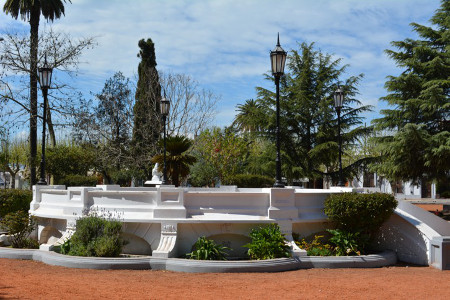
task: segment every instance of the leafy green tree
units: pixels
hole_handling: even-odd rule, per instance
[[[202,132],[195,142],[194,148],[192,153],[197,159],[199,165],[195,165],[191,176],[198,177],[197,172],[203,172],[203,170],[207,170],[210,177],[207,185],[212,185],[220,181],[221,184],[231,184],[234,175],[243,173],[245,159],[247,152],[247,144],[244,138],[240,136],[230,128],[221,129],[216,127],[212,129],[208,129]]]
[[[102,174],[105,183],[112,183],[129,184],[133,175],[129,169],[134,163],[130,148],[133,118],[133,98],[129,79],[124,77],[121,72],[117,72],[111,78],[106,81],[101,93],[95,95],[95,101],[82,101],[84,107],[77,118],[75,138],[81,144],[88,143],[94,147],[96,155],[95,164],[96,170]]]
[[[53,175],[55,184],[61,184],[67,176],[78,175],[83,176],[87,176],[88,171],[95,170],[95,161],[96,157],[95,148],[90,144],[80,144],[80,145],[73,143],[61,143],[56,146],[49,148],[46,156],[47,168],[46,166],[47,172]]]
[[[21,168],[26,167],[28,161],[27,159],[28,153],[27,149],[28,145],[28,142],[19,139],[15,139],[10,142],[7,140],[2,141],[2,145],[0,153],[0,168],[8,172],[11,176],[11,188],[14,189],[15,187],[15,179]]]
[[[274,178],[275,178],[275,162],[274,158],[276,154],[276,149],[274,144],[270,141],[266,139],[257,137],[253,138],[250,134],[250,136],[246,136],[248,139],[248,154],[245,161],[243,173],[268,176]]]
[[[301,43],[298,49],[290,52],[286,75],[281,78],[280,96],[281,118],[281,144],[283,153],[282,168],[288,183],[292,183],[293,179],[305,177],[313,179],[329,176],[336,182],[338,175],[338,133],[337,118],[333,101],[333,93],[337,88],[348,65],[341,66],[341,59],[333,59],[331,55],[314,50],[314,44]],[[370,110],[371,106],[363,106],[359,100],[355,98],[358,92],[357,86],[363,75],[355,75],[344,80],[341,86],[346,96],[343,108],[341,110],[341,125],[342,143],[344,152],[356,142],[358,137],[369,132],[370,128],[361,125],[363,118],[360,113]],[[275,92],[263,88],[257,87],[258,96],[257,100],[264,115],[262,119],[263,136],[274,142],[275,138]],[[351,163],[344,168],[344,176],[350,177],[362,160]],[[269,80],[274,80],[272,76],[265,76]]]
[[[190,169],[190,173],[188,181],[188,184],[195,187],[203,187],[207,186],[210,187],[214,187],[218,180],[217,170],[210,164],[208,159],[196,155],[197,161]],[[193,153],[197,153],[194,150]]]
[[[31,186],[36,183],[36,165],[37,143],[37,73],[39,24],[41,14],[46,20],[52,20],[57,19],[64,15],[64,6],[65,0],[7,0],[4,5],[3,10],[6,14],[10,14],[13,18],[17,19],[19,14],[24,21],[28,20],[30,24],[30,160]]]
[[[414,23],[410,24],[419,37],[416,41],[409,38],[402,41],[396,41],[391,44],[399,50],[386,50],[387,54],[404,70],[399,76],[389,76],[385,86],[389,94],[380,99],[386,101],[390,107],[381,111],[382,117],[373,121],[377,129],[385,130],[388,134],[377,139],[383,158],[382,162],[376,167],[379,172],[392,180],[411,180],[416,183],[425,180],[433,180],[444,181],[448,180],[450,165],[450,104],[449,100],[450,82],[449,76],[450,72],[450,34],[450,0],[443,0],[441,6],[430,20],[433,27],[429,27]]]
[[[132,120],[133,116],[132,111],[133,101],[131,94],[129,79],[124,77],[122,73],[118,72],[111,78],[107,80],[101,93],[96,95],[98,101],[98,105],[95,110],[95,116],[96,126],[100,135],[101,144],[99,144],[98,161],[99,166],[107,182],[111,182],[111,175],[129,166],[130,160],[130,145],[132,126]]]
[[[169,179],[175,186],[179,186],[182,181],[187,177],[190,171],[190,166],[196,162],[196,158],[188,153],[187,152],[192,145],[192,142],[187,138],[183,136],[169,136],[166,140],[166,161],[167,175]],[[164,165],[164,154],[158,154],[152,158],[152,163],[159,163],[159,171],[162,172]]]
[[[162,130],[160,110],[161,92],[161,88],[156,64],[155,46],[151,39],[141,39],[138,44],[140,49],[138,56],[142,59],[138,67],[138,79],[135,97],[136,100],[133,108],[134,116],[134,124],[132,138],[132,152],[136,166],[139,170],[143,171],[145,175],[143,179],[151,177],[151,159],[157,152],[157,144]]]

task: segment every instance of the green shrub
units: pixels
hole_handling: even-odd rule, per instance
[[[86,175],[95,163],[96,157],[96,152],[95,148],[92,144],[86,143],[80,145],[63,140],[55,146],[47,148],[46,159],[46,171],[54,176],[55,183],[60,184],[65,184],[63,183],[58,183],[64,180],[64,178],[75,174],[80,175]]]
[[[30,203],[32,200],[32,192],[28,190],[9,189],[3,190],[5,189],[0,189],[0,219],[10,213],[20,211],[28,211],[30,208]]]
[[[440,194],[440,198],[450,198],[450,191],[447,191],[443,192]]]
[[[324,237],[323,235],[315,235],[313,240],[309,242],[305,239],[300,240],[293,235],[295,240],[297,245],[302,249],[306,250],[308,256],[330,256],[334,255],[332,250],[333,250],[331,245],[327,243],[321,242]]]
[[[439,194],[440,198],[450,198],[450,176],[447,176],[447,177],[437,181],[436,184],[436,193]]]
[[[105,219],[95,214],[92,215],[85,216],[77,220],[76,225],[76,230],[68,242],[67,240],[61,247],[61,251],[74,256],[114,257],[120,256],[125,243],[121,237],[122,224],[120,221],[111,219]]]
[[[193,251],[185,256],[191,259],[204,260],[226,260],[227,250],[231,250],[230,248],[220,245],[216,244],[213,240],[209,240],[204,236],[199,238],[196,242],[193,247]]]
[[[273,178],[267,176],[250,174],[240,174],[233,176],[231,179],[231,185],[235,185],[241,188],[261,188],[272,187],[275,181]]]
[[[39,248],[38,242],[29,238],[30,233],[34,230],[36,223],[34,217],[30,216],[27,212],[21,211],[16,211],[8,214],[0,221],[0,225],[10,234],[12,247],[17,248]]]
[[[333,252],[338,256],[360,255],[363,253],[366,246],[369,240],[368,235],[357,232],[350,232],[342,230],[337,229],[335,230],[326,230],[333,235],[328,241],[334,245]]]
[[[262,227],[262,226],[252,230],[250,234],[252,241],[243,247],[249,248],[248,253],[249,257],[252,259],[260,260],[286,257],[290,257],[290,247],[286,243],[284,235],[281,232],[278,224],[271,224],[268,226]]]
[[[96,186],[98,180],[97,176],[93,176],[73,175],[68,175],[55,182],[55,184],[57,184],[64,185],[68,187],[71,186]]]
[[[63,254],[68,255],[70,251],[71,245],[71,241],[72,240],[68,239],[62,244],[54,247],[54,251]]]
[[[111,178],[115,184],[117,184],[121,186],[122,187],[130,187],[134,176],[134,170],[122,169],[120,170],[119,170],[111,172]]]
[[[368,234],[370,235],[376,231],[392,214],[397,205],[397,202],[393,196],[389,194],[376,193],[370,194],[344,193],[342,194],[332,194],[325,200],[325,213],[335,224],[336,228],[355,233]]]

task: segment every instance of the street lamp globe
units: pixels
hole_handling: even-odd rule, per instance
[[[39,75],[39,81],[41,88],[42,89],[46,89],[50,88],[52,76],[52,68],[48,66],[46,56],[45,58],[44,65],[38,69]]]
[[[334,105],[336,109],[337,110],[341,110],[341,109],[343,105],[344,98],[344,94],[341,88],[339,86],[338,88],[334,94]]]
[[[164,97],[165,98],[162,98],[160,106],[161,110],[161,115],[166,116],[169,114],[170,108],[170,100],[169,100]]]
[[[287,55],[287,52],[280,46],[279,35],[278,33],[278,35],[277,44],[273,51],[272,50],[270,54],[271,60],[272,74],[277,77],[281,77],[284,73],[285,64]]]

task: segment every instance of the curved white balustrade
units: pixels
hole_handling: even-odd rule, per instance
[[[251,229],[261,224],[274,223],[278,224],[290,243],[294,256],[306,255],[305,251],[298,249],[292,241],[293,232],[305,237],[324,230],[327,226],[328,221],[323,209],[325,199],[331,193],[352,192],[351,188],[335,188],[328,190],[298,189],[294,188],[239,189],[235,187],[209,188],[177,188],[168,186],[141,188],[123,188],[113,185],[102,185],[95,187],[73,187],[66,189],[62,186],[34,186],[33,200],[30,206],[30,213],[38,218],[38,238],[44,244],[41,249],[51,249],[53,241],[58,240],[74,227],[77,218],[92,210],[105,215],[111,214],[123,222],[125,234],[131,245],[126,246],[129,252],[143,254],[142,251],[151,251],[155,257],[176,257],[191,251],[191,247],[200,236],[214,236],[223,244],[232,248],[237,256],[245,250],[242,246],[247,240]],[[400,201],[394,216],[384,225],[377,240],[379,248],[395,250],[401,261],[422,264],[432,264],[439,268],[449,268],[450,248],[447,244],[450,233],[450,224],[406,202]],[[57,233],[53,238],[50,233]]]

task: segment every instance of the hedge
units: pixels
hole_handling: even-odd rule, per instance
[[[71,186],[96,186],[98,180],[97,176],[93,176],[73,175],[67,175],[56,182],[56,184],[64,185],[68,187]]]
[[[266,176],[261,175],[245,174],[239,174],[232,177],[230,186],[231,185],[235,185],[241,188],[261,188],[272,187],[275,181],[273,178]]]
[[[330,220],[334,222],[337,228],[352,232],[359,232],[371,234],[379,228],[392,214],[397,206],[397,202],[393,195],[380,193],[365,194],[357,193],[343,193],[341,194],[332,194],[326,199],[324,212],[328,216]]]
[[[30,208],[30,203],[32,200],[32,192],[28,190],[8,189],[0,189],[0,218],[4,218],[7,214],[19,211],[27,212]]]

